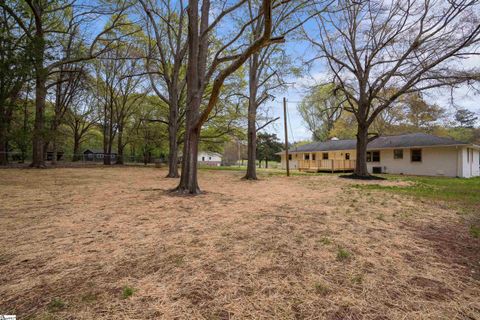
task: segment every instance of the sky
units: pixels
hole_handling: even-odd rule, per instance
[[[276,92],[274,101],[269,101],[266,106],[273,117],[279,117],[281,118],[264,131],[277,134],[280,140],[284,141],[283,97],[286,97],[287,101],[288,137],[291,143],[300,141],[311,140],[311,134],[304,123],[296,107],[305,95],[309,87],[320,83],[328,76],[321,62],[316,62],[310,71],[301,78],[291,79],[289,81],[293,82],[285,92]],[[449,112],[453,112],[455,107],[464,108],[476,112],[480,117],[480,95],[474,92],[466,86],[462,86],[454,91],[452,96],[449,89],[437,89],[426,92],[424,97],[428,102],[436,104],[444,108]],[[464,62],[465,65],[472,66],[480,66],[480,56],[476,56]],[[296,44],[287,44],[287,46],[295,47],[298,55],[298,47],[308,51],[308,45],[295,43]],[[452,104],[452,97],[453,95],[454,107]]]
[[[284,136],[283,97],[287,98],[287,107],[289,139],[290,142],[297,142],[311,139],[311,135],[297,110],[297,106],[306,94],[309,87],[320,83],[328,78],[325,66],[321,60],[314,60],[302,77],[286,79],[290,84],[285,92],[274,92],[275,100],[267,102],[266,107],[270,116],[281,118],[269,126],[264,130],[272,133],[276,133],[280,140],[284,141]],[[315,55],[315,52],[307,42],[298,40],[294,41],[287,37],[287,41],[284,43],[285,49],[295,63],[301,65],[302,61],[309,60]],[[480,95],[476,95],[466,87],[462,87],[454,91],[454,100],[457,107],[466,108],[475,112],[480,112]],[[427,93],[426,98],[428,102],[437,104],[448,110],[453,110],[450,99],[450,90],[433,90]],[[465,60],[464,64],[468,66],[480,66],[480,56]],[[307,31],[315,32],[313,27],[311,31],[308,22],[305,26]]]
[[[297,109],[297,106],[306,94],[309,87],[323,83],[329,79],[327,68],[324,61],[320,60],[314,60],[309,66],[309,70],[302,77],[289,79],[287,81],[293,83],[283,92],[275,92],[275,101],[269,101],[266,106],[269,110],[268,113],[274,117],[281,117],[278,121],[264,130],[272,133],[276,133],[280,140],[284,141],[284,136],[283,97],[287,98],[287,110],[289,142],[295,142],[307,140],[311,140],[311,134],[304,123]],[[465,108],[477,113],[480,117],[480,94],[476,93],[466,86],[461,86],[452,92],[448,89],[443,88],[430,90],[424,93],[424,99],[431,104],[436,104],[446,109],[448,113],[453,114],[455,108]],[[310,44],[305,41],[293,41],[288,38],[284,45],[287,52],[295,61],[310,61],[316,54],[315,50]],[[461,62],[465,68],[480,67],[480,55],[468,57]],[[304,25],[305,30],[310,34],[318,32],[312,21]]]

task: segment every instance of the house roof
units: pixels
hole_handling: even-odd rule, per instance
[[[103,154],[104,152],[104,150],[102,149],[92,149],[88,148],[90,149],[85,149],[83,153],[87,153],[85,152],[90,151],[91,153],[98,154]],[[113,150],[112,150],[111,154],[116,154],[117,152]]]
[[[202,154],[211,156],[215,156],[222,157],[222,154],[216,152],[208,151],[198,151],[198,155],[202,155]]]
[[[416,147],[441,146],[470,145],[469,143],[462,142],[449,138],[436,136],[423,133],[410,133],[412,134],[407,134],[392,136],[382,136],[377,138],[369,143],[367,149],[374,149],[401,148]],[[310,143],[290,149],[289,152],[302,152],[323,151],[346,150],[351,150],[356,148],[356,140],[331,140],[327,141]]]

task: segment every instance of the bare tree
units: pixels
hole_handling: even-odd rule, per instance
[[[81,159],[80,152],[80,148],[90,130],[97,124],[99,113],[97,101],[96,97],[94,97],[94,91],[91,87],[92,83],[86,81],[82,83],[81,90],[78,90],[72,101],[66,111],[65,116],[65,123],[71,131],[73,139],[73,155],[72,160],[77,161]]]
[[[130,56],[129,58],[116,61],[120,64],[119,69],[121,77],[116,84],[116,99],[113,100],[114,104],[115,122],[117,133],[117,157],[116,164],[124,164],[124,149],[128,141],[124,140],[124,131],[127,123],[133,114],[139,101],[145,97],[145,92],[138,89],[142,89],[140,85],[143,78],[134,74],[140,71],[141,66],[139,66],[141,59]]]
[[[53,105],[54,109],[54,114],[51,123],[50,131],[52,147],[52,164],[55,164],[57,159],[58,143],[58,130],[61,124],[63,123],[65,115],[72,103],[76,95],[79,94],[82,89],[82,82],[85,81],[85,75],[83,67],[84,66],[72,64],[73,65],[63,65],[59,67],[58,77],[55,81],[54,92],[55,100]],[[48,145],[50,141],[46,141],[46,145]],[[65,50],[69,52],[70,48]]]
[[[233,73],[245,63],[252,54],[271,43],[282,42],[283,38],[272,38],[272,0],[263,0],[261,15],[265,22],[262,35],[252,43],[247,45],[238,42],[246,28],[258,18],[253,19],[245,24],[228,39],[223,42],[218,49],[211,46],[212,33],[217,30],[222,20],[236,10],[246,4],[246,0],[241,0],[229,6],[226,1],[223,8],[210,23],[211,11],[211,0],[203,0],[199,11],[199,0],[188,0],[188,54],[187,77],[187,96],[186,129],[184,142],[181,178],[176,191],[183,193],[196,194],[200,192],[197,177],[197,163],[198,145],[202,126],[208,118],[216,104],[222,87],[227,77]],[[211,89],[205,103],[205,107],[201,108],[206,89],[211,83]],[[215,50],[213,56],[209,59],[209,53]]]
[[[111,165],[111,157],[114,140],[116,135],[115,120],[115,104],[119,94],[117,87],[118,83],[122,76],[121,72],[122,62],[119,58],[121,57],[120,48],[118,47],[113,50],[111,50],[102,55],[102,57],[96,61],[95,72],[95,94],[97,102],[101,106],[101,125],[103,137],[103,163],[106,165]]]
[[[257,133],[280,118],[268,118],[264,113],[262,118],[257,114],[268,99],[273,97],[273,93],[287,85],[286,78],[292,74],[298,75],[299,68],[295,68],[294,65],[284,49],[278,45],[271,45],[261,49],[249,58],[248,71],[249,82],[248,95],[248,115],[247,119],[248,157],[247,169],[245,179],[252,180],[256,180],[257,138]],[[282,5],[277,7],[273,12],[274,16],[272,23],[272,33],[276,35],[281,35],[284,37],[293,32],[314,16],[320,13],[310,9],[328,5],[330,1],[307,0],[309,1],[291,1]],[[260,18],[250,25],[250,31],[249,38],[251,42],[260,37],[263,27],[263,19]],[[252,19],[261,12],[261,2],[257,0],[249,0],[247,18]]]
[[[182,105],[182,101],[185,101],[186,85],[186,73],[187,35],[187,28],[186,11],[183,6],[183,1],[178,1],[176,8],[170,1],[158,0],[139,0],[147,19],[147,35],[155,40],[149,40],[148,46],[149,52],[147,60],[147,72],[150,78],[152,88],[161,100],[168,105],[169,109],[168,117],[164,120],[155,119],[159,122],[163,122],[168,125],[169,139],[169,153],[168,157],[169,169],[167,177],[172,178],[179,178],[178,166],[179,130],[185,114],[185,109]]]
[[[461,63],[463,59],[479,53],[480,27],[479,19],[480,11],[480,2],[473,0],[454,0],[450,1],[432,0],[417,1],[403,0],[386,1],[374,0],[338,0],[331,12],[317,17],[314,24],[304,30],[305,35],[319,52],[317,57],[325,60],[332,74],[332,80],[336,85],[336,90],[345,96],[346,103],[345,110],[352,112],[357,120],[357,154],[355,174],[361,177],[368,177],[366,162],[366,150],[368,142],[376,138],[376,134],[369,132],[370,126],[385,109],[390,108],[397,99],[406,94],[444,86],[454,86],[479,77],[478,69],[468,67]],[[315,26],[318,30],[318,34],[314,34]]]
[[[252,180],[257,180],[256,170],[257,132],[279,118],[267,119],[260,127],[257,122],[258,120],[257,113],[260,107],[269,99],[273,98],[272,93],[277,89],[285,85],[285,78],[289,63],[288,59],[284,50],[278,45],[274,44],[263,48],[251,55],[248,61],[248,97],[247,134],[247,168],[245,179]],[[289,3],[274,10],[275,16],[272,23],[272,33],[285,35],[286,29],[281,26],[290,26],[288,22],[295,9],[303,3],[302,1]],[[250,32],[247,37],[252,42],[259,38],[263,32],[264,24],[263,16],[260,16],[255,22],[250,24]],[[247,17],[252,20],[263,11],[262,4],[253,0],[249,0],[248,3]]]

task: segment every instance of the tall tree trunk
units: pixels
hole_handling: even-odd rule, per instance
[[[26,155],[28,146],[27,132],[28,128],[28,96],[30,87],[28,87],[27,92],[27,93],[24,105],[24,113],[23,124],[23,128],[22,133],[23,131],[23,136],[21,146],[21,162],[24,163],[26,159]]]
[[[248,135],[247,158],[247,171],[244,179],[253,180],[257,180],[256,167],[256,151],[257,145],[255,121],[250,121],[250,115],[249,113],[248,126]]]
[[[179,178],[178,165],[178,133],[179,123],[178,125],[179,118],[178,87],[170,87],[169,93],[171,104],[169,107],[168,129],[169,137],[169,147],[168,162],[169,170],[166,178]]]
[[[52,165],[56,165],[57,161],[58,146],[57,145],[57,138],[58,120],[57,115],[55,115],[53,120],[51,128],[52,140],[52,158],[51,163]]]
[[[169,178],[177,178],[179,177],[178,166],[178,140],[177,136],[178,132],[178,126],[176,125],[173,127],[171,124],[169,127],[169,149],[168,160],[169,170],[167,176]]]
[[[106,125],[104,129],[103,149],[104,153],[103,160],[103,164],[106,165],[110,165],[111,163],[111,159],[109,149],[109,144],[111,144],[111,142],[109,138],[108,128]]]
[[[181,193],[197,194],[201,192],[198,185],[197,170],[198,144],[199,142],[200,130],[195,128],[187,128],[185,135],[183,152],[182,167],[182,173],[179,184],[175,190]]]
[[[45,68],[45,43],[42,16],[43,13],[41,9],[37,8],[34,13],[35,21],[35,35],[33,43],[33,57],[35,65],[35,116],[32,143],[32,160],[31,167],[40,168],[45,168],[44,153],[44,115],[46,103],[46,99],[47,91],[46,86],[49,70]]]
[[[78,134],[77,135],[75,132],[74,137],[73,154],[72,161],[78,161],[80,158],[78,152],[79,152],[80,144]]]
[[[124,163],[123,155],[124,155],[123,136],[123,126],[121,125],[119,125],[118,129],[118,133],[117,144],[118,142],[117,149],[117,155],[116,164],[123,165]]]
[[[0,165],[6,165],[8,164],[7,147],[7,128],[5,120],[0,118]],[[3,112],[0,107],[0,117],[4,118],[3,117]]]
[[[111,148],[109,148],[112,142],[110,138],[111,136],[112,125],[111,124],[111,117],[107,112],[109,108],[105,103],[104,110],[103,132],[103,150],[104,154],[103,159],[103,164],[105,165],[109,165],[111,164],[111,160],[110,153]],[[110,107],[110,113],[111,113],[111,109]]]
[[[357,135],[356,158],[356,165],[354,173],[360,177],[368,177],[369,175],[367,167],[366,159],[366,155],[368,142],[368,125],[359,123],[357,130]]]
[[[251,180],[257,180],[256,167],[256,159],[257,137],[256,127],[257,107],[257,92],[258,80],[257,76],[258,62],[259,54],[255,54],[250,58],[249,73],[249,93],[248,116],[248,124],[247,135],[248,139],[247,154],[248,163],[247,161],[247,171],[244,179]]]
[[[13,110],[9,110],[10,107],[6,106],[0,105],[0,165],[8,165],[8,144],[7,137],[9,125],[12,115]]]
[[[44,114],[46,102],[45,103],[47,90],[46,89],[47,74],[47,70],[43,69],[39,70],[37,68],[36,83],[35,112],[35,118],[34,122],[32,154],[32,160],[31,167],[40,168],[45,168],[44,153]]]
[[[168,173],[166,177],[169,178],[178,178],[179,176],[178,165],[178,149],[177,128],[173,129],[169,127],[169,146],[168,163],[169,169]]]

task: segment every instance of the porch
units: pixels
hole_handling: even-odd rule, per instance
[[[355,160],[340,160],[328,159],[326,160],[298,160],[298,168],[300,171],[315,172],[325,171],[328,172],[336,172],[340,171],[342,172],[349,171],[353,171],[355,167]]]

